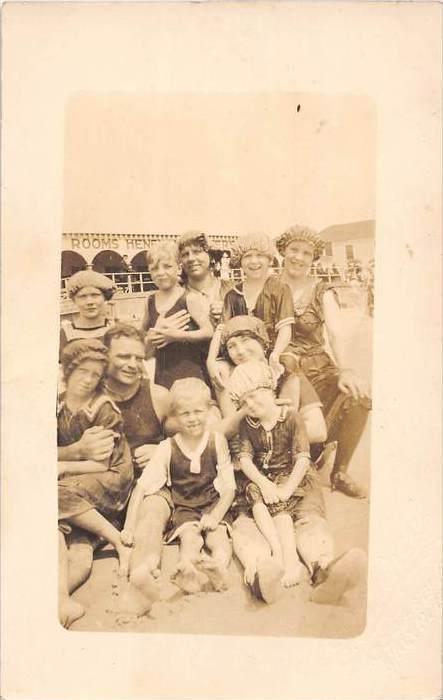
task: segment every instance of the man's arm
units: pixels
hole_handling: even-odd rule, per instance
[[[109,469],[109,463],[105,461],[103,462],[99,462],[91,460],[80,460],[78,461],[58,461],[58,472],[59,476],[81,475],[82,474],[104,472]]]
[[[322,305],[324,315],[324,319],[329,342],[339,371],[339,376],[338,385],[339,389],[345,393],[350,393],[355,400],[370,395],[365,381],[361,379],[347,362],[347,356],[349,353],[343,327],[340,309],[332,291],[326,291],[323,296]]]
[[[110,456],[114,447],[114,442],[115,434],[113,430],[104,428],[103,426],[93,426],[85,430],[81,438],[77,441],[66,446],[58,446],[58,461],[71,461],[90,460],[100,462],[108,459]]]
[[[154,410],[159,422],[163,424],[165,420],[168,416],[170,411],[170,393],[165,387],[152,383],[150,386],[152,403]]]

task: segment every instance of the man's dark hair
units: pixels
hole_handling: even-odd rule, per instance
[[[144,336],[142,332],[133,326],[127,323],[117,323],[108,330],[106,332],[103,338],[103,342],[108,349],[110,348],[113,339],[117,339],[123,337],[132,339],[136,339],[144,345]]]

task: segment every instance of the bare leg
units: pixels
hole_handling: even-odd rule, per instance
[[[68,559],[68,554],[64,534],[60,532],[58,533],[59,543],[59,586],[58,590],[59,600],[59,618],[62,625],[67,629],[77,619],[83,616],[85,612],[83,606],[70,598],[68,586],[68,572],[69,568]]]
[[[316,576],[316,570],[319,568],[323,570],[327,568],[334,556],[334,544],[332,534],[326,519],[316,514],[307,515],[296,522],[295,527],[295,533],[297,548],[299,553],[306,565],[309,571],[311,576]]]
[[[314,602],[325,604],[341,604],[349,591],[363,588],[366,578],[367,560],[367,556],[365,552],[358,548],[354,548],[346,552],[329,564],[326,570],[326,577],[317,586],[313,588],[310,599]]]
[[[233,546],[234,552],[244,568],[244,580],[254,595],[268,603],[274,602],[282,591],[280,581],[283,571],[281,567],[272,557],[269,545],[257,527],[253,519],[241,514],[233,524]]]
[[[310,444],[323,443],[327,438],[327,429],[325,419],[321,407],[317,405],[309,405],[309,404],[301,408],[300,413],[304,421],[306,430]]]
[[[281,387],[279,394],[279,398],[285,399],[289,399],[292,403],[293,407],[298,411],[300,402],[300,381],[299,377],[295,374],[289,374],[284,380]]]
[[[215,531],[207,531],[205,535],[205,543],[212,557],[201,559],[200,566],[208,577],[215,590],[219,591],[228,589],[228,567],[231,560],[232,552],[232,548],[224,525],[219,525]]]
[[[124,546],[120,538],[120,533],[107,519],[94,509],[92,509],[82,514],[70,517],[69,522],[83,529],[102,537],[112,544],[116,550],[119,560],[119,575],[127,576],[131,551],[129,547]]]
[[[68,550],[68,559],[69,563],[68,570],[68,588],[70,594],[82,585],[88,579],[92,569],[93,557],[93,544],[85,538],[81,541],[76,541],[71,544]]]
[[[267,507],[264,503],[256,502],[252,508],[253,516],[258,528],[270,546],[272,555],[279,564],[283,566],[283,556],[281,544],[274,520],[271,516]]]
[[[204,585],[208,580],[207,576],[197,570],[195,564],[200,558],[203,545],[203,539],[195,524],[190,524],[181,530],[179,535],[180,545],[179,560],[176,571],[172,578],[175,584],[186,593],[196,593],[201,591]]]
[[[285,513],[281,513],[273,517],[281,544],[283,555],[284,574],[282,580],[282,584],[286,587],[294,586],[299,582],[303,571],[303,567],[298,556],[293,523],[291,516]]]
[[[269,544],[259,530],[253,519],[242,515],[234,521],[233,527],[233,549],[235,554],[243,566],[245,583],[252,585],[257,571],[257,565],[260,560],[271,559],[272,553]]]
[[[134,535],[134,544],[131,557],[129,578],[132,583],[143,591],[147,595],[152,598],[158,597],[158,590],[154,580],[158,577],[163,543],[163,535],[170,516],[170,508],[165,498],[156,494],[145,498],[140,506],[138,519]]]

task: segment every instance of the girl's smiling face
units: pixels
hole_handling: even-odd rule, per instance
[[[256,250],[250,250],[242,256],[240,265],[247,279],[260,280],[266,278],[268,275],[271,262],[270,258],[266,255]]]
[[[251,360],[263,361],[265,359],[265,355],[263,347],[259,341],[252,337],[247,335],[238,335],[230,338],[226,345],[227,354],[235,366]]]
[[[286,247],[284,259],[284,267],[285,273],[294,278],[299,278],[308,274],[312,265],[314,254],[314,246],[310,243],[305,241],[301,241],[294,240]]]
[[[66,390],[69,395],[78,399],[83,399],[87,400],[95,391],[104,373],[104,363],[94,360],[86,360],[74,369],[68,378],[66,384]]]
[[[78,309],[81,317],[87,318],[89,320],[100,317],[105,308],[105,298],[101,290],[95,287],[84,287],[78,291],[73,300]]]
[[[177,283],[180,272],[179,264],[172,257],[164,256],[156,260],[150,265],[149,270],[152,280],[158,289],[161,290],[166,291],[174,287]]]

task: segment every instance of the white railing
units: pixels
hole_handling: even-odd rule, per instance
[[[149,272],[114,272],[103,274],[113,280],[118,292],[131,295],[146,292],[156,289]],[[335,271],[327,270],[323,272],[319,272],[315,270],[311,270],[310,276],[326,281],[347,284],[351,281],[346,270],[339,270]],[[242,272],[240,268],[236,268],[229,271],[230,278],[239,282],[242,278]],[[66,288],[66,283],[69,278],[61,278],[61,296],[62,300],[67,300],[68,296]],[[366,286],[364,283],[356,282],[360,286]]]
[[[117,292],[128,294],[145,293],[155,288],[150,275],[148,272],[114,272],[112,273],[103,273],[107,277],[113,281],[117,289]],[[61,295],[62,299],[68,299],[66,284],[69,278],[62,278],[61,283]]]

